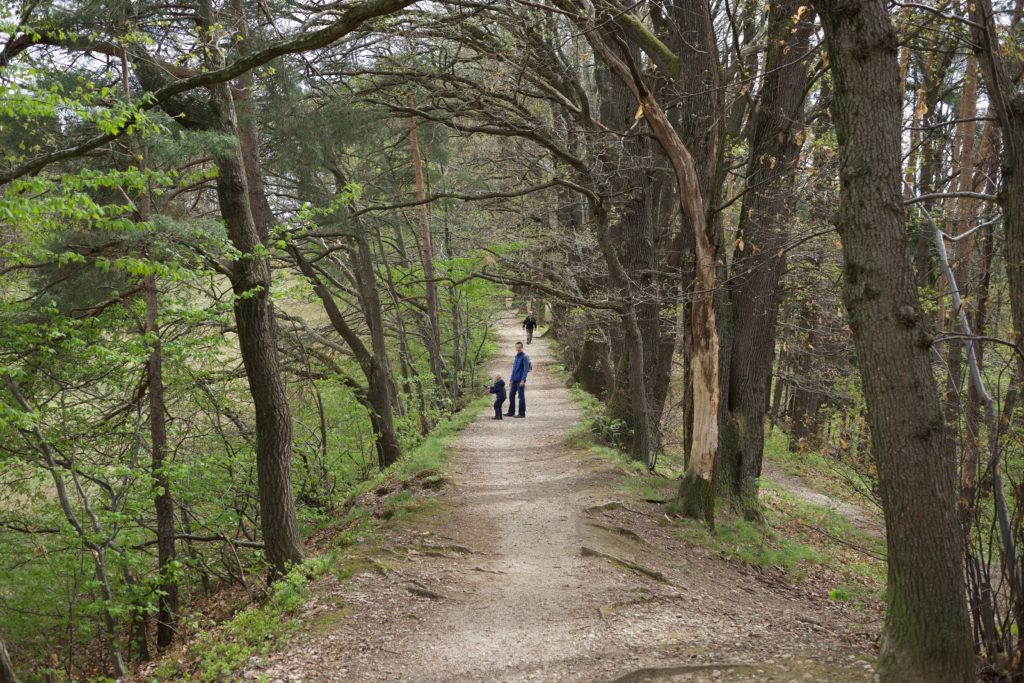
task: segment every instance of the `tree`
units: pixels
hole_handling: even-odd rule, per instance
[[[982,0],[969,5],[973,43],[989,95],[992,99],[992,110],[999,121],[1003,136],[1002,155],[1002,186],[999,194],[1006,234],[1006,267],[1018,360],[1018,382],[1024,375],[1024,173],[1018,172],[1018,167],[1024,157],[1024,120],[1021,109],[1021,89],[1012,74],[1016,67],[1017,58],[1001,47],[991,0]],[[1009,27],[1014,28],[1018,25],[1021,14],[1015,10]]]
[[[19,683],[19,680],[14,669],[4,643],[0,640],[0,683]]]
[[[751,117],[749,165],[731,268],[733,281],[728,290],[732,316],[731,347],[727,355],[730,365],[726,398],[729,416],[723,430],[719,489],[736,499],[747,517],[758,518],[757,485],[763,459],[765,414],[768,388],[776,344],[776,323],[781,295],[781,275],[785,268],[785,250],[789,236],[788,225],[796,208],[793,193],[797,162],[804,138],[802,109],[809,82],[809,51],[816,17],[797,1],[773,3],[769,9],[768,43],[763,82]]]
[[[897,52],[894,28],[883,4],[873,0],[840,3],[829,0],[818,3],[827,42],[834,85],[833,116],[839,143],[841,196],[837,226],[844,248],[844,297],[864,385],[885,518],[888,553],[888,607],[879,666],[880,677],[886,681],[974,681],[975,673],[961,564],[963,550],[956,521],[953,453],[943,425],[938,392],[929,361],[931,339],[922,314],[904,238]]]
[[[214,130],[228,137],[229,143],[215,155],[218,168],[217,189],[219,205],[230,238],[240,255],[231,266],[231,283],[236,297],[234,308],[240,346],[256,414],[256,451],[261,522],[267,557],[276,575],[283,575],[290,566],[302,562],[303,548],[297,521],[291,479],[291,415],[282,380],[276,338],[276,323],[270,298],[271,282],[269,265],[263,255],[266,237],[260,235],[253,217],[248,180],[242,153],[233,97],[228,83],[212,85],[210,102]],[[202,0],[201,13],[205,47],[211,71],[224,66],[213,27],[215,18],[210,0]]]
[[[160,339],[158,291],[156,277],[150,276],[144,279],[145,315],[145,332],[151,339],[152,349],[147,360],[147,374],[150,411],[151,463],[155,487],[154,500],[157,522],[158,570],[164,579],[160,585],[161,594],[158,599],[157,628],[157,645],[162,648],[169,646],[173,640],[177,621],[179,594],[177,581],[173,577],[176,554],[176,536],[174,516],[174,501],[171,493],[166,458],[167,440],[163,372],[163,358]]]

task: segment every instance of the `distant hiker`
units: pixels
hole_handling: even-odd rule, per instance
[[[495,394],[495,400],[493,405],[495,414],[492,419],[499,420],[503,419],[502,414],[502,406],[506,398],[506,390],[505,383],[500,374],[494,374],[494,384],[488,387],[489,393]]]
[[[523,327],[527,333],[527,344],[531,344],[534,330],[538,324],[532,312],[529,312],[523,323]]]
[[[528,373],[532,368],[529,356],[523,352],[523,342],[516,342],[515,347],[517,352],[514,360],[512,372],[510,378],[511,390],[509,394],[509,407],[506,416],[524,418],[526,406],[525,399],[525,385]],[[516,414],[516,399],[518,393],[519,407],[518,414]]]

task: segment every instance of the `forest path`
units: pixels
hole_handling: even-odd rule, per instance
[[[622,473],[588,451],[566,445],[566,436],[581,419],[581,412],[550,367],[554,359],[543,338],[527,347],[534,366],[527,384],[527,419],[490,420],[490,408],[456,438],[450,471],[455,482],[432,503],[392,526],[374,562],[379,571],[320,582],[303,618],[305,634],[293,640],[286,650],[254,663],[245,678],[275,681],[715,681],[870,681],[873,629],[857,623],[863,617],[844,605],[817,600],[787,582],[722,558],[682,541],[657,506],[624,501]],[[490,369],[508,377],[513,344],[521,331],[506,323],[499,330],[499,356]]]
[[[871,509],[841,500],[825,492],[820,491],[809,485],[800,477],[790,474],[781,466],[767,461],[763,462],[762,476],[798,499],[828,509],[842,517],[856,528],[865,533],[883,539],[885,532],[884,523],[880,511]]]

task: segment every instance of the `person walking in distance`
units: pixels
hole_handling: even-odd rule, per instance
[[[532,343],[533,332],[537,325],[536,319],[531,311],[529,311],[523,323],[523,329],[525,329],[527,334],[526,341],[527,344]]]
[[[529,356],[523,352],[523,342],[515,342],[516,353],[510,378],[509,399],[508,411],[505,415],[511,417],[525,418],[526,405],[525,400],[525,385],[528,373],[532,369]],[[518,414],[516,414],[516,403],[517,395],[519,404],[518,409]]]

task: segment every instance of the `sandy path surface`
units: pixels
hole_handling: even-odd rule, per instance
[[[527,418],[492,421],[489,408],[455,440],[450,474],[454,480],[435,505],[389,532],[379,570],[344,580],[329,579],[318,588],[304,619],[306,633],[281,652],[254,663],[245,677],[272,681],[716,681],[869,681],[872,633],[847,606],[815,600],[786,582],[720,559],[681,541],[657,506],[622,502],[620,476],[606,462],[565,445],[565,436],[582,417],[565,387],[549,369],[553,359],[543,338],[526,347],[535,365],[527,383]],[[502,327],[496,369],[507,378],[518,328]]]

